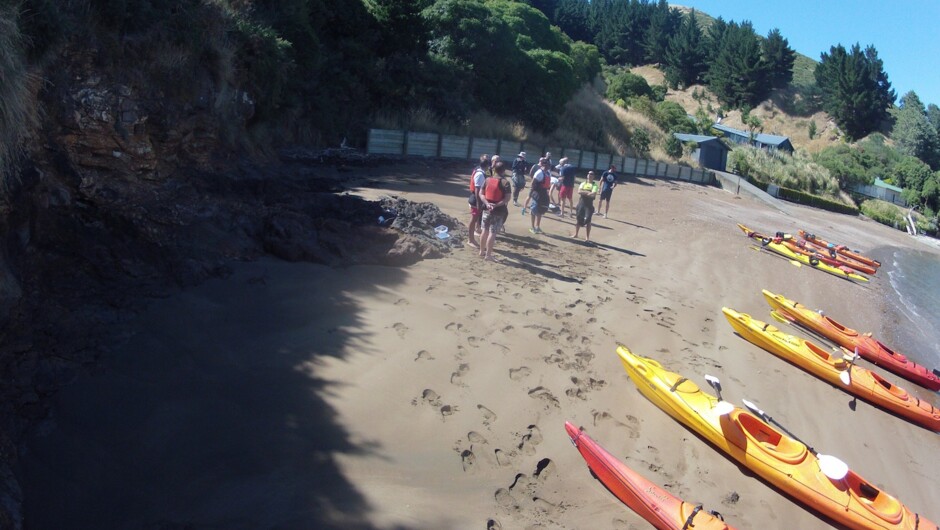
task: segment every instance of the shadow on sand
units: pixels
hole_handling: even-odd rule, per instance
[[[370,453],[383,458],[381,445],[353,442],[324,396],[334,392],[333,383],[318,377],[316,367],[326,358],[344,356],[350,341],[362,340],[361,308],[351,296],[401,282],[403,270],[388,267],[366,284],[356,285],[328,267],[266,260],[236,266],[234,275],[155,302],[129,323],[129,339],[104,354],[95,370],[80,376],[53,399],[53,420],[27,439],[18,470],[23,484],[25,518],[29,528],[227,528],[236,529],[265,528],[372,529],[369,503],[338,466],[337,455]]]

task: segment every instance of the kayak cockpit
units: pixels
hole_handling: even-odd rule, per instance
[[[827,323],[844,335],[852,337],[856,337],[859,335],[857,331],[853,329],[849,328],[845,326],[828,316],[823,316]]]
[[[879,385],[891,394],[899,399],[906,401],[910,398],[908,392],[901,388],[886,380],[875,372],[871,372],[871,375],[875,381]]]
[[[740,427],[746,438],[749,445],[777,459],[790,464],[798,464],[806,458],[807,450],[805,445],[786,436],[771,427],[756,417],[740,410],[734,417],[735,423]]]
[[[850,495],[870,512],[889,523],[896,524],[901,521],[903,513],[902,504],[896,499],[864,481],[859,475],[850,471],[842,481],[848,488]]]

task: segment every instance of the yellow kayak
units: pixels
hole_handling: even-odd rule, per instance
[[[623,345],[616,349],[626,371],[643,395],[675,419],[700,435],[720,450],[805,506],[848,528],[859,529],[882,529],[937,530],[937,525],[913,512],[894,497],[882,491],[852,471],[842,468],[839,478],[828,478],[834,474],[825,459],[834,459],[816,453],[801,442],[787,435],[748,411],[728,404],[701,390],[694,382],[664,368],[656,361],[635,355]]]
[[[788,334],[769,324],[726,307],[722,311],[734,330],[745,339],[817,377],[849,393],[932,431],[940,431],[940,410],[912,395],[872,371],[850,363],[840,357],[836,357],[810,341]]]
[[[761,242],[761,248],[769,250],[788,259],[796,261],[814,268],[841,278],[862,282],[867,282],[870,280],[866,276],[853,272],[848,268],[838,268],[827,264],[811,256],[794,252],[781,242],[776,241],[772,238],[764,237],[758,240]],[[755,238],[760,235],[742,224],[738,224],[738,227],[749,237]]]

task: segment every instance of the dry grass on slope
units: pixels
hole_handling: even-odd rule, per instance
[[[804,149],[808,152],[815,153],[841,140],[841,133],[826,112],[819,112],[805,117],[789,115],[776,103],[773,97],[759,104],[750,114],[757,117],[763,125],[760,132],[788,137],[796,149]],[[712,118],[717,120],[717,113],[721,106],[716,97],[710,93],[705,85],[694,85],[683,90],[669,90],[665,99],[680,104],[689,115],[694,115],[701,106]],[[664,84],[664,75],[657,67],[649,65],[632,68],[631,72],[641,76],[652,86]],[[737,110],[727,112],[722,121],[724,125],[744,130],[748,129],[741,120],[741,112]],[[816,132],[813,138],[809,137],[810,123],[815,123]],[[692,94],[700,95],[697,100]]]

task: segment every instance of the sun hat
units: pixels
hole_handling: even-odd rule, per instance
[[[518,156],[524,158],[526,157],[526,152],[523,151],[519,153]]]

